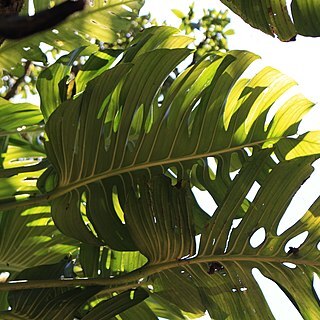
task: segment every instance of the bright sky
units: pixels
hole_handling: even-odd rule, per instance
[[[303,93],[306,97],[315,102],[320,102],[320,88],[319,84],[320,68],[320,63],[318,63],[320,55],[320,38],[308,38],[298,36],[296,41],[285,43],[280,41],[252,28],[231,12],[228,13],[231,19],[230,28],[235,29],[235,35],[228,38],[229,49],[243,49],[251,51],[261,56],[263,64],[272,66],[295,79],[299,84],[299,91]],[[178,26],[180,22],[170,10],[175,8],[187,13],[188,7],[192,2],[196,3],[196,10],[200,16],[203,8],[214,8],[218,10],[226,10],[227,8],[218,0],[196,0],[192,1],[188,0],[165,0],[159,1],[151,0],[147,0],[143,12],[151,12],[154,17],[156,17],[159,23],[165,20],[171,25]],[[254,270],[253,275],[258,280],[268,302],[274,315],[277,320],[302,320],[302,318],[283,293],[275,284],[261,275],[260,271]],[[287,216],[295,215],[297,220],[306,211],[316,198],[318,194],[316,186],[320,178],[320,170],[317,170],[299,191],[300,195],[293,200],[286,213]],[[311,114],[308,118],[314,120],[307,123],[313,128],[311,129],[320,128],[320,116],[319,118],[320,104],[315,109],[318,115]],[[315,280],[319,293],[320,283],[319,278]],[[209,199],[204,197],[202,201],[208,203]],[[299,246],[298,242],[297,244],[289,246]]]
[[[260,55],[265,63],[274,67],[294,78],[300,84],[302,92],[309,98],[316,102],[320,101],[319,79],[320,73],[320,63],[318,63],[320,55],[320,38],[310,38],[297,36],[297,41],[284,43],[261,32],[252,28],[241,20],[238,16],[229,11],[229,15],[231,19],[230,27],[236,31],[236,34],[228,39],[230,49],[245,49],[256,53]],[[160,1],[150,0],[146,0],[145,11],[150,11],[160,22],[164,20],[174,24],[178,21],[170,10],[173,8],[179,8],[182,12],[187,12],[189,4],[194,1],[187,0],[164,0]],[[228,8],[218,0],[196,0],[196,9],[200,15],[204,7],[224,10]]]

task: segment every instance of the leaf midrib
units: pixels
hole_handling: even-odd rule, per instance
[[[293,255],[286,257],[272,256],[238,255],[224,254],[222,255],[216,255],[198,256],[191,259],[177,260],[154,264],[148,264],[127,274],[111,278],[86,278],[74,279],[68,278],[64,279],[44,280],[29,280],[11,281],[4,283],[0,283],[0,291],[12,291],[26,289],[49,288],[65,287],[84,286],[112,286],[112,290],[117,290],[117,288],[132,283],[130,287],[134,287],[144,282],[140,279],[145,279],[153,275],[163,271],[195,264],[215,262],[236,262],[269,263],[281,264],[286,263],[291,263],[297,265],[302,265],[314,267],[320,267],[320,261],[316,261],[305,259],[300,259]]]
[[[162,166],[182,162],[193,160],[196,160],[200,158],[213,156],[231,152],[237,151],[246,147],[251,147],[259,145],[267,141],[268,140],[264,140],[253,143],[221,150],[215,152],[211,152],[199,154],[191,154],[191,155],[178,158],[166,159],[158,161],[148,162],[136,165],[123,167],[116,169],[105,171],[82,179],[57,189],[48,197],[48,200],[52,200],[60,196],[78,188],[92,183],[101,180],[126,173],[147,169],[154,167]]]
[[[193,160],[197,160],[201,158],[210,157],[240,150],[244,148],[258,146],[270,141],[280,140],[288,137],[283,136],[281,137],[274,137],[237,146],[215,151],[198,154],[194,153],[186,156],[176,157],[171,159],[169,158],[151,162],[150,161],[140,164],[123,167],[116,169],[112,169],[96,174],[81,179],[64,186],[58,187],[54,190],[45,194],[30,197],[26,200],[14,201],[0,203],[0,211],[2,211],[22,207],[28,207],[43,203],[47,203],[63,195],[83,186],[105,179],[123,174],[159,166],[169,165],[171,164]],[[302,139],[296,138],[297,141]]]

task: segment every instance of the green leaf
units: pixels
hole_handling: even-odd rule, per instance
[[[320,16],[320,3],[316,0],[293,0],[291,3],[291,13],[289,13],[286,0],[274,1],[268,1],[266,0],[257,2],[253,0],[248,1],[246,0],[220,0],[222,2],[249,24],[253,27],[259,29],[267,34],[278,37],[282,41],[290,41],[295,40],[295,36],[298,34],[306,36],[318,37],[320,34],[319,22]],[[292,12],[292,20],[290,15]]]
[[[40,317],[44,319],[74,319],[75,312],[85,302],[101,290],[94,287],[83,289],[79,287],[71,290],[54,288],[52,289],[40,289],[16,291],[10,292],[8,296],[8,300],[11,308],[10,311],[2,311],[1,314],[4,319],[36,319]],[[68,259],[62,259],[60,262],[49,265],[43,265],[26,269],[18,274],[15,278],[15,280],[42,280],[57,279],[64,274],[64,270],[69,261]]]
[[[252,274],[253,268],[257,268],[265,275],[279,284],[283,290],[290,298],[304,317],[315,318],[318,311],[318,300],[311,287],[313,273],[320,274],[319,252],[316,248],[319,240],[319,198],[297,223],[281,234],[276,230],[291,200],[304,181],[309,177],[313,170],[311,164],[315,158],[297,158],[293,160],[280,162],[271,170],[263,169],[269,158],[270,150],[255,151],[245,163],[229,188],[227,195],[212,217],[201,235],[199,252],[191,257],[187,256],[177,260],[179,254],[170,258],[163,257],[155,262],[151,259],[148,265],[141,268],[139,275],[149,275],[155,293],[174,304],[184,312],[199,316],[207,309],[212,318],[223,318],[235,315],[245,318],[272,316],[268,306],[260,289]],[[144,230],[144,238],[149,240],[149,250],[154,250],[160,238],[163,247],[170,246],[174,252],[175,241],[170,238],[170,223],[175,217],[168,209],[158,207],[142,196],[136,199],[136,205],[143,201],[155,218],[165,210],[171,215],[165,219],[167,223],[165,227],[150,215],[146,217],[141,230]],[[256,179],[261,175],[261,170],[269,171],[265,178],[260,180],[261,186],[255,198],[249,206],[238,227],[232,227],[238,211]],[[286,244],[292,239],[308,229],[308,239],[297,249],[297,253],[291,253],[285,250]],[[250,239],[259,228],[264,228],[266,237],[258,246],[252,246]],[[135,236],[140,251],[145,251],[146,242]],[[150,199],[158,195],[158,189],[153,188],[148,191]],[[182,241],[182,246],[185,250],[192,249],[192,244]],[[150,183],[163,185],[160,179],[155,179]],[[181,219],[176,227],[181,229],[185,221]],[[129,228],[136,223],[134,221],[127,221]],[[290,178],[295,171],[295,180]],[[286,266],[289,261],[294,267]],[[129,197],[127,202],[135,201]],[[168,194],[172,187],[168,185]],[[128,211],[127,215],[132,215],[132,211]],[[161,237],[169,233],[168,238]],[[292,284],[293,278],[298,280]]]
[[[139,303],[146,299],[149,295],[145,290],[141,288],[137,288],[137,289],[124,292],[117,295],[96,305],[90,312],[90,313],[82,318],[84,320],[93,320],[97,319],[106,320],[111,318]]]
[[[105,42],[112,42],[116,39],[118,30],[126,30],[130,27],[131,20],[141,8],[143,1],[139,0],[114,0],[106,4],[104,1],[95,1],[93,4],[86,6],[85,10],[72,16],[64,22],[55,27],[57,31],[52,32],[51,30],[38,33],[21,40],[15,41],[7,40],[0,46],[0,64],[2,68],[10,72],[11,68],[15,67],[19,63],[22,58],[26,58],[37,59],[37,61],[43,61],[43,55],[35,55],[34,51],[38,48],[40,43],[43,42],[56,48],[63,50],[71,51],[82,46],[86,46],[90,45],[90,39],[87,35]],[[47,0],[39,9],[45,8],[49,3]],[[32,50],[32,57],[28,52]]]
[[[126,200],[125,213],[125,219],[130,233],[136,245],[141,253],[147,257],[150,263],[156,263],[168,261],[194,255],[195,254],[194,229],[191,218],[192,214],[190,209],[192,208],[191,201],[188,203],[188,188],[179,189],[172,187],[169,177],[166,182],[162,176],[149,183],[141,182],[138,190],[130,192]],[[154,230],[145,238],[145,230],[150,230],[151,226]],[[156,195],[156,197],[150,197],[150,195]]]
[[[81,47],[76,49],[70,53],[59,58],[56,63],[41,72],[37,81],[37,89],[39,92],[41,100],[41,110],[45,120],[47,120],[50,115],[63,101],[67,100],[68,83],[72,66],[73,66],[73,63],[83,51],[86,47]]]
[[[30,209],[1,212],[0,217],[1,242],[0,261],[0,269],[3,271],[16,272],[33,266],[39,264],[53,263],[60,259],[65,255],[76,250],[78,243],[73,240],[68,238],[60,233],[53,224],[50,214],[50,207],[39,206]]]
[[[16,133],[18,128],[22,129],[24,127],[35,125],[37,125],[43,118],[39,109],[37,106],[27,103],[21,103],[15,104],[8,101],[0,97],[0,115],[1,119],[0,126],[0,133],[2,136],[7,134]]]
[[[184,18],[185,16],[185,14],[181,11],[177,9],[172,9],[171,11],[180,19]]]
[[[247,1],[243,0],[238,1],[232,0],[220,0],[222,2],[238,15],[246,22],[252,26],[272,36],[276,35],[281,41],[287,41],[293,38],[297,33],[289,15],[285,0],[275,1],[269,2],[264,0],[259,2],[252,0]]]
[[[112,52],[114,56],[102,51],[97,52],[92,54],[84,65],[80,69],[77,75],[75,80],[77,85],[76,89],[77,93],[82,92],[85,88],[88,82],[98,76],[105,71],[109,69],[111,65],[114,61],[116,57],[121,52]]]
[[[131,308],[121,313],[120,316],[122,320],[132,320],[139,319],[139,317],[146,320],[157,320],[158,318],[157,316],[145,302],[148,298],[146,300]]]
[[[40,180],[41,190],[51,190],[42,196],[31,197],[25,202],[17,202],[17,206],[32,205],[38,201],[50,202],[55,225],[65,234],[82,242],[79,258],[84,275],[98,277],[91,282],[87,279],[77,279],[77,284],[95,283],[103,285],[103,291],[84,307],[79,306],[99,292],[97,288],[66,290],[45,289],[50,300],[33,290],[17,293],[17,305],[24,309],[23,316],[40,310],[49,319],[65,319],[83,316],[88,319],[118,316],[130,319],[128,307],[133,307],[131,318],[141,309],[147,318],[162,317],[173,319],[198,318],[207,310],[211,318],[273,318],[261,289],[252,274],[254,268],[277,283],[305,318],[315,319],[319,311],[319,301],[312,286],[314,274],[320,274],[319,237],[319,198],[295,224],[280,234],[278,227],[292,199],[313,170],[313,162],[319,158],[319,132],[313,131],[298,136],[298,127],[305,113],[314,105],[303,96],[283,97],[295,82],[269,66],[248,79],[242,75],[258,57],[248,51],[235,51],[207,56],[181,73],[172,83],[164,95],[162,90],[168,76],[191,52],[185,48],[189,40],[172,28],[151,28],[141,35],[117,62],[109,65],[109,59],[104,54],[101,62],[95,58],[101,54],[97,52],[78,79],[81,89],[74,97],[52,106],[45,128],[49,139],[45,144],[50,166]],[[201,210],[191,192],[193,185],[208,192],[217,206],[211,217]],[[303,244],[291,251],[287,249],[289,241],[306,230],[309,234]],[[34,278],[47,271],[40,266],[21,274],[25,278]],[[266,235],[259,245],[252,245],[252,238],[261,228]],[[254,185],[260,186],[253,200],[251,193]],[[10,199],[4,199],[3,208],[10,205]],[[111,298],[95,306],[98,299]],[[136,300],[132,295],[132,289],[139,293]],[[36,304],[31,311],[31,298]],[[98,75],[91,73],[90,64]],[[14,308],[13,315],[20,311]]]
[[[136,184],[136,176],[143,172],[148,175],[166,172],[169,168],[175,170],[180,178],[188,178],[189,172],[198,161],[208,156],[214,156],[241,150],[245,147],[282,147],[277,141],[284,141],[295,133],[302,116],[313,104],[300,96],[285,101],[268,124],[267,115],[272,106],[295,82],[272,68],[265,68],[251,79],[238,79],[257,56],[245,51],[233,51],[227,54],[216,55],[189,68],[174,81],[160,107],[157,101],[161,86],[170,73],[190,52],[185,49],[164,49],[165,46],[179,43],[172,29],[163,27],[146,32],[146,37],[142,34],[141,41],[127,51],[122,62],[89,82],[84,92],[72,100],[64,102],[49,118],[46,128],[49,140],[46,144],[48,156],[59,178],[59,183],[50,196],[55,223],[66,234],[87,243],[97,245],[106,244],[116,250],[136,250],[128,229],[121,219],[124,200],[130,186]],[[282,122],[283,114],[295,104],[301,105],[299,113]],[[117,236],[110,236],[110,230],[117,230]],[[80,206],[80,199],[85,199],[86,207]],[[114,187],[117,191],[118,202],[114,197]],[[159,39],[159,32],[166,35]],[[108,216],[101,212],[109,212]]]
[[[90,246],[85,244],[81,244],[80,247],[80,263],[82,267],[84,274],[84,276],[89,277],[97,277],[98,273],[99,259],[99,254],[100,248],[96,246]]]
[[[320,29],[318,24],[320,17],[320,5],[318,1],[314,0],[303,1],[301,0],[294,0],[291,5],[293,18],[297,32],[302,35],[316,37],[320,36]]]

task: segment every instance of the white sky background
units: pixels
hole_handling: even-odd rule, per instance
[[[236,35],[228,37],[229,49],[243,49],[251,51],[260,55],[265,63],[276,68],[294,78],[300,85],[303,92],[307,97],[316,102],[320,101],[320,90],[319,86],[320,74],[320,45],[320,38],[310,38],[297,36],[297,41],[287,42],[282,42],[251,27],[244,22],[236,15],[229,10],[229,16],[231,19],[230,28],[234,28]],[[194,1],[186,0],[163,0],[159,1],[151,0],[145,0],[144,12],[150,11],[154,17],[156,17],[159,23],[165,20],[170,24],[177,26],[179,21],[170,10],[176,7],[187,14],[188,6]],[[229,9],[218,0],[195,0],[196,5],[195,8],[200,17],[203,8],[214,8],[218,10],[224,10]]]
[[[269,65],[288,75],[297,81],[299,85],[298,90],[311,100],[316,103],[320,102],[320,38],[310,38],[298,36],[296,41],[290,42],[282,42],[277,39],[267,35],[258,30],[252,28],[229,10],[229,16],[231,19],[230,28],[235,29],[235,35],[228,37],[228,44],[230,49],[242,49],[251,51],[261,56],[263,65]],[[319,160],[317,164],[318,169],[303,186],[291,203],[286,213],[286,222],[292,225],[305,213],[319,194],[320,168]],[[261,287],[274,315],[277,320],[300,320],[303,319],[288,299],[278,287],[268,280],[264,279],[259,281]],[[180,22],[170,10],[175,8],[187,13],[189,6],[194,1],[181,0],[163,0],[159,1],[151,0],[146,0],[142,13],[151,12],[152,16],[156,18],[159,23],[165,21],[169,24],[178,27]],[[207,8],[219,10],[226,10],[227,8],[218,0],[194,0],[196,4],[195,9],[200,18],[203,8]],[[312,114],[308,116],[307,126],[309,130],[320,129],[320,105],[317,105]],[[200,197],[199,202],[205,203],[204,208],[211,200],[201,196],[200,191],[197,195]],[[264,278],[257,269],[253,272],[256,279]],[[320,281],[319,278],[315,280],[318,293],[319,294]],[[299,243],[289,245],[298,247]]]

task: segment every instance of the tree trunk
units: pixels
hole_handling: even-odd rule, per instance
[[[0,0],[0,15],[7,15],[18,14],[22,8],[24,3],[24,0]]]
[[[24,0],[0,0],[0,19],[1,17],[1,16],[16,15],[20,12],[23,6],[24,2]],[[0,37],[0,46],[4,40],[5,39]]]

